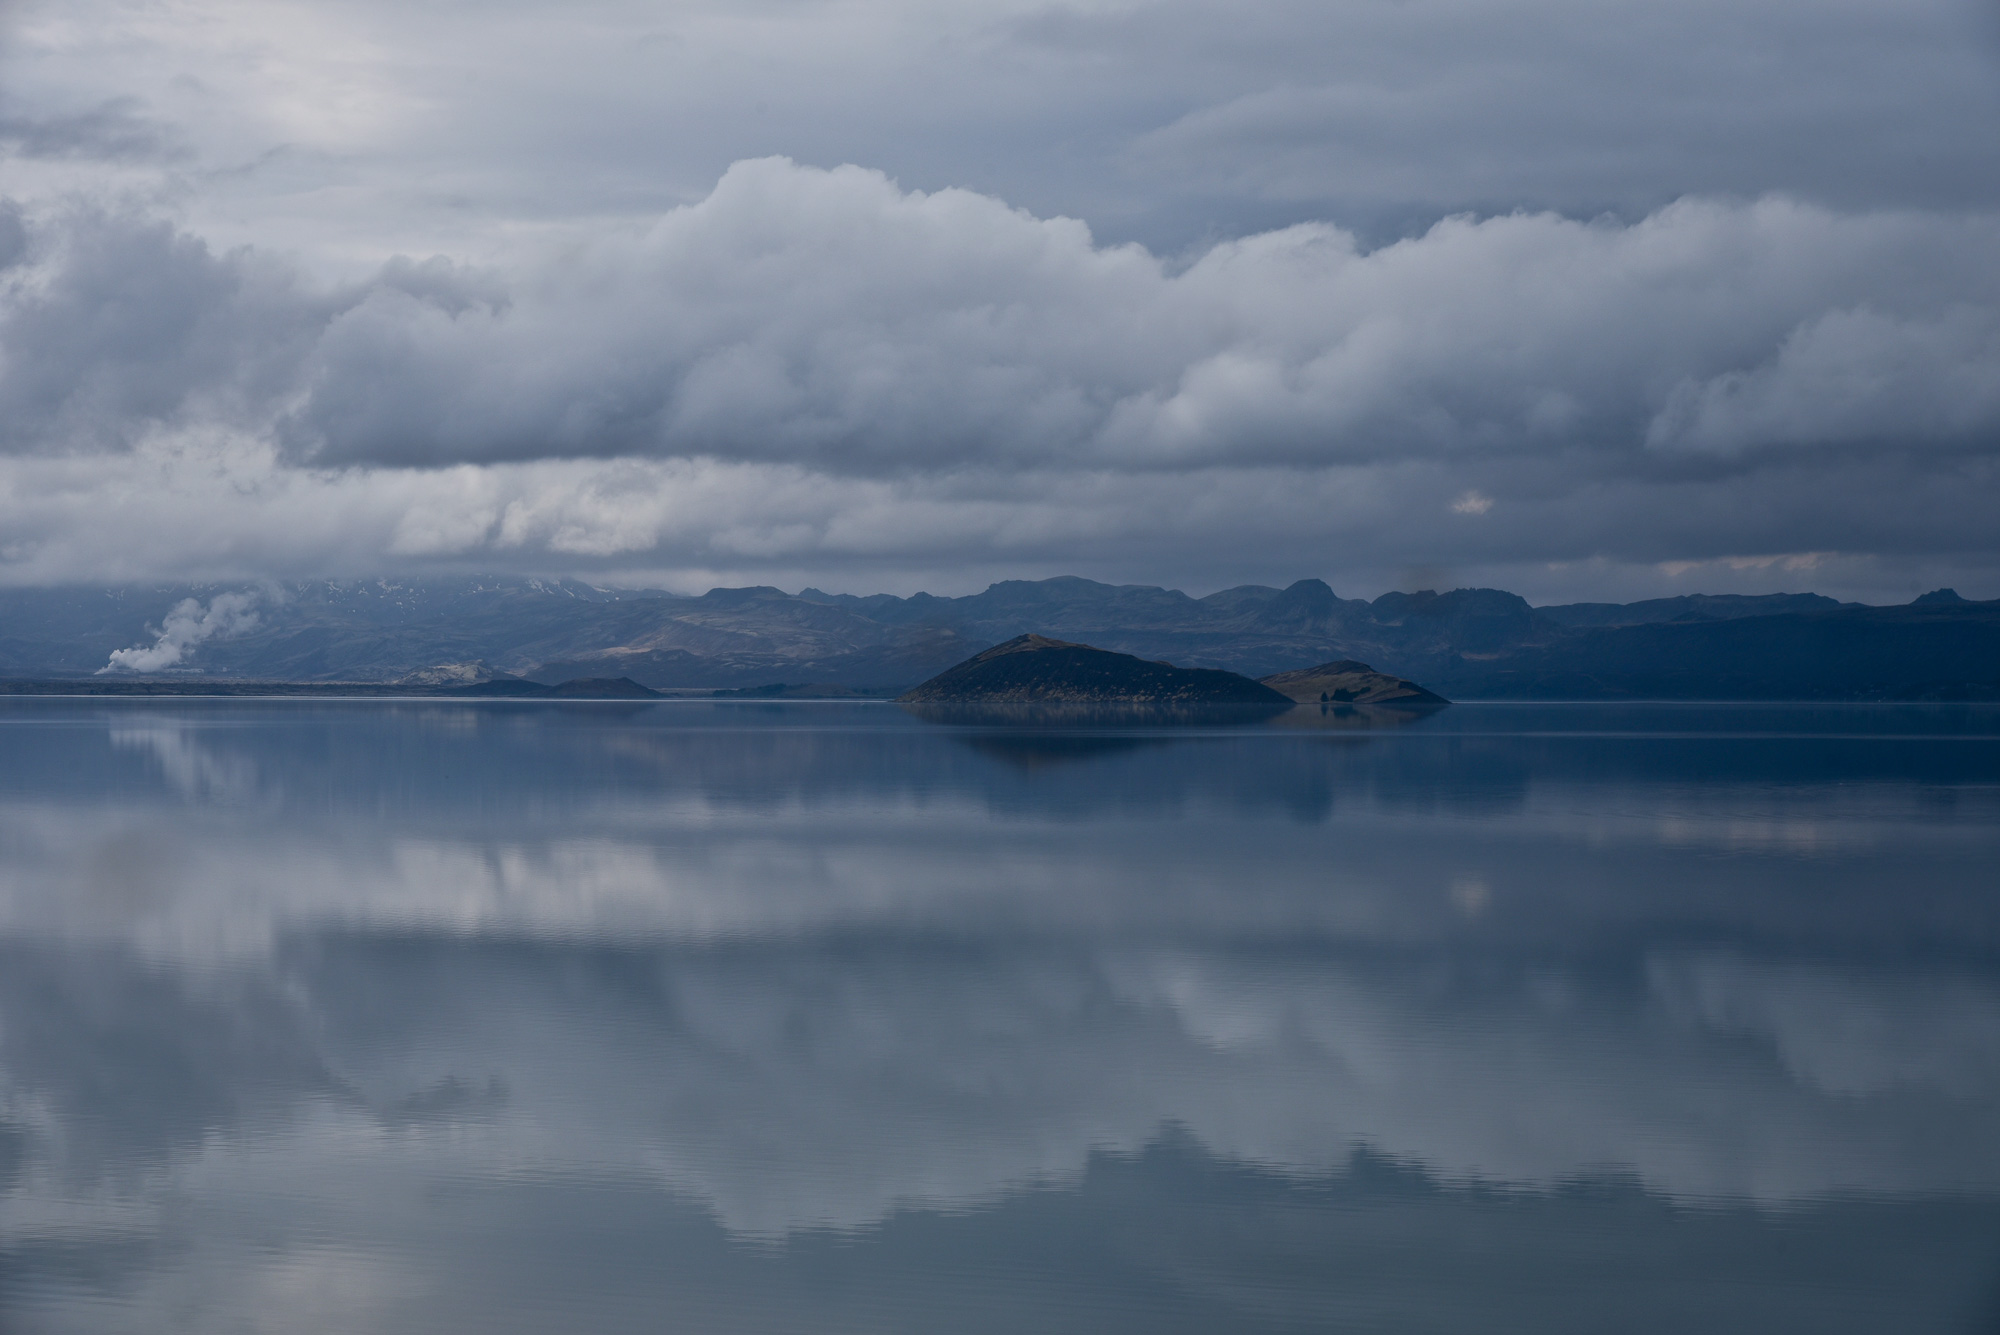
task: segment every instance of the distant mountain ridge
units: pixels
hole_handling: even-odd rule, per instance
[[[832,594],[758,587],[712,590],[699,597],[597,588],[579,581],[511,578],[347,581],[0,590],[0,677],[82,677],[101,670],[116,650],[148,649],[135,659],[160,675],[303,681],[463,681],[518,674],[551,685],[576,678],[628,678],[646,687],[738,688],[807,683],[903,689],[1016,635],[1037,634],[1191,668],[1220,668],[1255,678],[1351,658],[1454,698],[1637,698],[2000,699],[2000,602],[1967,601],[1944,589],[1899,607],[1841,603],[1817,594],[1723,595],[1533,607],[1517,595],[1492,588],[1388,593],[1372,600],[1340,598],[1322,579],[1302,579],[1283,589],[1248,584],[1196,599],[1178,590],[1062,578],[1002,582],[967,597]],[[219,595],[231,599],[229,616],[211,615]]]

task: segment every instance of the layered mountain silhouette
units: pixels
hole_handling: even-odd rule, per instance
[[[1450,698],[2000,699],[2000,602],[1967,601],[1944,589],[1902,606],[1847,605],[1819,595],[1713,596],[1537,607],[1500,589],[1392,593],[1370,600],[1342,598],[1318,578],[1279,588],[1245,585],[1197,599],[1176,590],[1069,578],[1003,582],[968,597],[788,593],[765,587],[712,590],[700,597],[600,589],[575,581],[488,579],[0,590],[0,677],[81,679],[106,668],[114,651],[161,644],[152,675],[295,681],[425,682],[446,688],[512,675],[542,683],[625,678],[647,688],[765,689],[788,694],[807,683],[894,693],[1024,633],[1093,646],[1113,653],[1260,678],[1352,659]],[[197,614],[219,594],[252,595],[249,611],[204,638],[189,614],[169,625],[174,608],[193,598]]]

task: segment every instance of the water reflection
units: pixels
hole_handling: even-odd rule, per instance
[[[959,728],[1055,731],[1083,729],[1204,729],[1259,726],[1285,715],[1301,711],[1291,705],[1110,702],[967,703],[963,704],[900,703],[897,707],[912,716],[937,725]]]
[[[921,720],[881,705],[111,705],[35,702],[0,713],[0,1322],[9,1329],[657,1329],[1059,1329],[1986,1330],[2000,1313],[2000,949],[1990,872],[2000,835],[2000,715],[1957,710],[1456,709],[1409,727],[1333,735],[1266,728],[1014,730]]]
[[[1072,760],[1167,745],[1199,730],[1274,728],[1349,733],[1404,727],[1426,720],[1448,705],[1365,705],[1323,703],[1273,707],[1256,705],[1084,704],[969,704],[965,705],[903,704],[898,707],[913,717],[950,729],[955,738],[989,756],[1031,769]]]

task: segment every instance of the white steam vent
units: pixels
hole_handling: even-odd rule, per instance
[[[217,594],[205,607],[198,598],[185,598],[170,610],[154,643],[113,651],[106,666],[98,670],[99,675],[114,671],[153,672],[179,665],[193,647],[209,639],[233,637],[254,628],[259,619],[255,592]]]

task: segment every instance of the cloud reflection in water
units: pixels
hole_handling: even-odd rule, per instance
[[[454,1326],[464,1292],[513,1293],[479,1320],[526,1325],[538,1284],[567,1274],[603,1296],[603,1329],[665,1301],[632,1272],[669,1276],[722,1327],[779,1328],[828,1274],[881,1272],[882,1294],[823,1328],[895,1326],[952,1287],[912,1277],[1005,1268],[1040,1278],[982,1311],[1061,1329],[1055,1283],[1150,1328],[1325,1319],[1368,1295],[1396,1329],[1447,1329],[1455,1301],[1566,1329],[1539,1283],[1589,1287],[1567,1249],[1606,1229],[1630,1287],[1698,1291],[1764,1276],[1742,1318],[1820,1273],[1857,1275],[1849,1318],[1914,1301],[1918,1277],[1968,1321],[2000,1241],[2000,948],[1982,874],[2000,841],[1994,746],[1952,739],[1728,738],[1672,712],[1610,738],[1493,712],[1367,737],[1228,730],[1019,759],[881,707],[424,708],[233,704],[165,712],[44,704],[8,712],[0,783],[0,1308],[63,1329],[78,1293],[110,1289],[254,1329],[260,1294],[289,1293],[300,1323]],[[1259,1243],[1232,1259],[1213,1231],[1231,1217]],[[1461,1288],[1420,1301],[1447,1255]],[[1651,1245],[1708,1261],[1636,1263]],[[1515,1248],[1511,1272],[1470,1263]]]

